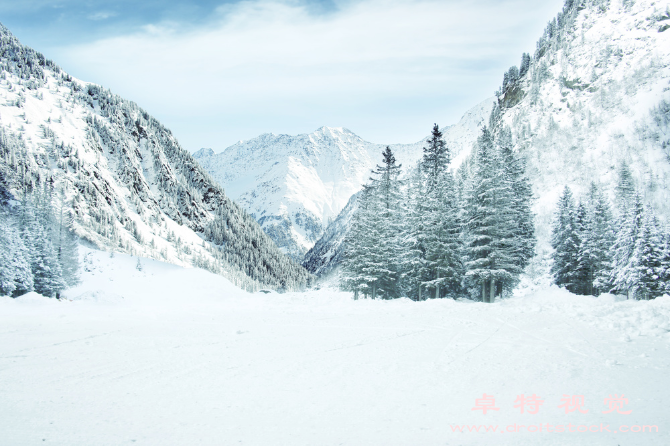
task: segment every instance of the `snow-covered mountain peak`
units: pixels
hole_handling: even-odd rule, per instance
[[[199,151],[193,156],[225,189],[228,194],[243,205],[261,224],[264,229],[286,253],[299,261],[321,236],[328,223],[338,215],[350,199],[370,177],[370,172],[380,161],[385,145],[367,142],[347,128],[323,126],[308,134],[292,135],[263,134],[251,140],[239,142],[215,155],[210,152]],[[456,155],[465,147],[470,148],[487,118],[494,103],[492,98],[479,104],[465,114],[461,121],[445,129],[445,139]],[[399,162],[407,168],[421,158],[424,139],[414,144],[396,144],[390,145]]]
[[[201,149],[197,151],[192,155],[195,157],[211,156],[215,154],[213,150],[210,148],[201,148]]]

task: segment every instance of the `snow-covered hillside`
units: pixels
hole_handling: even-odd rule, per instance
[[[577,197],[585,195],[591,181],[596,182],[613,199],[618,170],[623,161],[629,165],[645,202],[651,203],[659,215],[666,220],[670,215],[670,142],[670,103],[662,110],[657,110],[663,100],[670,101],[670,15],[668,2],[645,0],[627,1],[626,0],[567,2],[568,8],[549,24],[530,62],[528,73],[516,82],[511,82],[500,98],[504,122],[512,128],[518,149],[525,157],[537,200],[535,204],[537,233],[541,247],[545,248],[549,237],[550,223],[560,192],[568,184]]]
[[[512,128],[516,149],[525,159],[535,198],[533,205],[538,243],[538,263],[547,258],[552,220],[560,193],[567,184],[578,198],[585,195],[592,181],[614,201],[619,167],[624,163],[630,167],[638,190],[646,203],[651,204],[658,216],[667,223],[670,216],[670,30],[670,11],[668,5],[648,0],[634,2],[604,1],[567,2],[564,10],[551,22],[538,42],[536,52],[526,59],[527,65],[520,70],[516,66],[504,75],[506,79],[496,102],[496,111],[503,116],[499,122]],[[456,154],[453,166],[457,166],[470,154],[471,145],[469,138],[462,138],[463,144],[449,144]],[[482,111],[469,112],[474,123],[481,121]],[[310,258],[309,265],[322,265],[329,260]],[[477,129],[476,124],[464,127]]]
[[[359,198],[363,192],[359,191],[351,197],[347,204],[333,221],[326,228],[322,236],[310,250],[305,255],[302,264],[308,271],[317,276],[321,277],[325,276],[339,265],[344,254],[344,240],[351,226],[352,219],[359,206]]]
[[[302,293],[244,293],[221,276],[146,259],[138,272],[135,257],[82,249],[82,285],[64,293],[69,300],[47,299],[33,293],[14,299],[0,296],[0,431],[3,445],[117,446],[125,444],[148,445],[423,445],[605,446],[620,445],[666,446],[670,437],[666,405],[670,391],[663,378],[670,367],[670,298],[618,302],[611,296],[575,296],[551,286],[493,304],[448,299],[414,302],[407,299],[353,301],[350,294],[327,289]],[[514,407],[519,394],[543,399],[536,415]],[[564,396],[582,395],[585,410],[567,413],[561,406]],[[484,393],[492,397],[498,410],[484,413],[473,409]],[[622,415],[605,404],[610,394],[626,398]],[[577,432],[579,426],[608,426],[608,432]],[[622,432],[621,426],[657,426],[645,432]],[[544,425],[541,431],[506,429],[514,425]],[[468,426],[498,426],[495,431],[468,432]]]
[[[28,192],[48,184],[64,209],[74,217],[74,228],[79,235],[101,248],[165,260],[182,265],[198,265],[223,274],[250,289],[263,285],[278,288],[301,286],[308,280],[308,273],[296,263],[285,257],[249,215],[226,196],[224,192],[179,144],[172,133],[135,104],[123,99],[96,85],[74,79],[42,55],[22,45],[0,24],[0,183],[19,200]]]
[[[351,197],[369,178],[371,169],[380,162],[385,145],[365,141],[347,129],[323,127],[312,133],[294,136],[266,134],[251,140],[239,142],[218,154],[207,148],[194,153],[194,157],[224,188],[227,194],[242,205],[284,251],[299,261],[322,235],[327,224],[336,217]],[[444,128],[445,139],[459,162],[462,157],[457,156],[465,149],[469,149],[476,138],[482,125],[487,122],[494,99],[488,99],[469,110],[458,123]],[[413,144],[390,144],[400,164],[407,166],[415,164],[422,154],[423,140]]]

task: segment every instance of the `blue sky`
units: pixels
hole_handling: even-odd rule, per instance
[[[370,141],[379,143],[416,142],[429,132],[434,121],[443,126],[456,122],[465,111],[495,92],[507,67],[518,63],[522,52],[531,52],[546,23],[561,9],[562,0],[537,1],[533,0],[311,0],[188,1],[0,0],[0,21],[24,43],[42,52],[78,79],[101,84],[124,97],[133,100],[173,130],[183,146],[192,151],[204,146],[219,151],[239,140],[249,139],[266,132],[295,134],[312,131],[321,126],[346,127]]]

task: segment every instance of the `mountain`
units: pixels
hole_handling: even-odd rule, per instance
[[[557,17],[550,21],[537,43],[535,54],[523,54],[520,67],[514,66],[504,74],[502,88],[497,92],[492,114],[499,119],[486,120],[487,125],[494,121],[511,128],[516,152],[525,159],[535,198],[533,205],[538,242],[537,261],[542,263],[549,251],[551,224],[559,196],[565,186],[569,185],[578,197],[584,197],[592,181],[614,201],[621,165],[627,165],[632,172],[638,191],[666,224],[670,215],[670,30],[670,10],[660,8],[652,1],[613,3],[604,1],[574,2],[569,0]],[[346,235],[351,216],[344,212],[333,227],[328,227],[324,236],[306,256],[303,265],[318,276],[331,271],[338,265],[343,249],[341,243]],[[471,124],[461,126],[477,131],[456,141],[450,140],[452,127],[445,132],[448,144],[455,154],[453,165],[457,167],[470,156],[472,143],[480,129],[485,110],[475,108],[464,116],[461,122],[470,120]]]
[[[194,157],[212,177],[222,185],[228,194],[249,212],[284,252],[299,261],[324,233],[326,226],[340,213],[354,193],[358,192],[370,176],[370,172],[381,160],[381,154],[386,145],[367,142],[347,129],[323,127],[312,133],[294,136],[265,134],[251,140],[237,143],[217,155],[210,149],[203,149],[195,153]],[[482,125],[487,122],[494,100],[491,98],[479,104],[466,113],[458,123],[444,128],[445,139],[457,158],[462,148],[469,148],[475,140]],[[391,144],[390,146],[399,162],[406,166],[413,165],[422,155],[423,140],[413,144]]]
[[[4,26],[0,25],[0,186],[19,198],[37,188],[50,187],[62,207],[72,214],[76,234],[101,249],[124,252],[179,264],[200,266],[228,277],[238,285],[250,289],[265,287],[280,289],[301,287],[310,277],[301,266],[284,256],[251,216],[229,198],[224,191],[179,144],[171,132],[138,106],[97,85],[74,79],[41,54],[21,44]]]
[[[306,269],[317,276],[324,276],[331,272],[336,266],[340,264],[343,254],[344,245],[343,244],[345,237],[351,226],[351,220],[358,207],[358,199],[363,191],[359,191],[350,198],[347,204],[340,212],[336,219],[331,222],[325,230],[323,235],[305,255],[302,264]]]
[[[503,87],[499,90],[496,112],[502,114],[502,122],[512,129],[516,150],[525,157],[536,200],[534,204],[537,232],[541,250],[547,250],[552,216],[562,189],[568,184],[577,197],[584,196],[591,182],[596,182],[613,200],[620,166],[625,163],[630,167],[638,190],[645,201],[654,207],[658,216],[666,221],[670,213],[670,30],[670,12],[667,7],[650,0],[614,2],[606,1],[577,1],[567,0],[563,9],[548,25],[537,44],[535,54],[525,57],[526,66],[512,67],[504,76]]]

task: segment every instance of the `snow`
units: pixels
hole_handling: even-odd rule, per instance
[[[311,133],[293,136],[265,134],[248,141],[242,141],[216,154],[210,149],[202,149],[194,153],[194,157],[224,188],[227,194],[258,220],[269,215],[277,218],[264,220],[261,225],[284,252],[299,261],[323,234],[329,220],[336,218],[353,194],[359,191],[369,179],[370,173],[382,160],[381,154],[387,145],[367,142],[346,128],[322,127]],[[445,140],[455,156],[454,165],[458,165],[469,151],[487,120],[494,102],[490,97],[466,112],[458,123],[443,128]],[[421,158],[425,139],[413,144],[390,144],[399,164],[407,170]],[[427,123],[426,131],[430,129],[433,123]]]
[[[371,445],[607,445],[622,444],[667,445],[670,441],[666,403],[670,398],[670,389],[665,383],[670,362],[670,296],[647,302],[621,301],[616,296],[582,297],[547,285],[525,286],[515,297],[492,304],[446,300],[424,302],[352,300],[351,295],[331,288],[284,294],[243,292],[218,275],[141,258],[142,271],[136,270],[137,258],[82,248],[83,282],[58,301],[31,293],[16,299],[0,297],[0,430],[3,444],[110,445],[133,444],[158,445],[210,444]],[[517,424],[609,425],[612,433],[452,433],[452,426],[469,424],[506,425]],[[513,406],[517,395],[535,393],[546,401],[537,415],[521,414]],[[566,413],[559,407],[563,395],[583,395],[588,413]],[[625,394],[631,414],[605,413],[604,397]],[[483,393],[494,396],[499,412],[485,414],[471,410]],[[659,433],[614,433],[619,425],[658,425]]]

